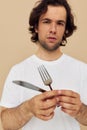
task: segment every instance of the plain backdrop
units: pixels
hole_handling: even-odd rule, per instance
[[[18,63],[31,55],[35,52],[37,48],[35,44],[30,41],[30,36],[31,36],[28,31],[28,24],[29,14],[36,1],[37,0],[31,0],[33,1],[27,0],[0,0],[0,98],[2,93],[4,82],[12,66]],[[75,17],[75,22],[78,27],[78,29],[68,40],[67,46],[62,49],[64,52],[65,53],[74,57],[82,61],[87,63],[87,21],[86,13],[87,11],[87,0],[68,0],[70,4],[73,11],[73,13]],[[83,130],[87,130],[87,127],[81,126],[81,129]],[[2,130],[1,126],[0,129],[1,130]]]

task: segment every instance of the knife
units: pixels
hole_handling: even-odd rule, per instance
[[[45,92],[47,91],[43,89],[38,87],[35,85],[31,84],[31,83],[19,80],[15,80],[12,82],[23,87],[34,90],[39,91],[43,93],[44,92]]]

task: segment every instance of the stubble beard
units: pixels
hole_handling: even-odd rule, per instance
[[[44,42],[40,41],[39,40],[39,44],[46,50],[51,52],[52,51],[56,51],[60,46],[61,42],[56,43],[54,46],[50,46]]]

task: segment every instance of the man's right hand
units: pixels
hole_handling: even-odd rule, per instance
[[[30,100],[28,101],[30,108],[31,113],[38,118],[43,120],[47,120],[51,119],[54,115],[54,111],[58,103],[58,97],[57,99],[58,93],[58,91],[56,90],[52,90],[54,91],[49,91],[41,94],[34,97]]]

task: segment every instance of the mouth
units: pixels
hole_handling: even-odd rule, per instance
[[[54,37],[48,37],[47,39],[51,42],[55,42],[57,39]]]

